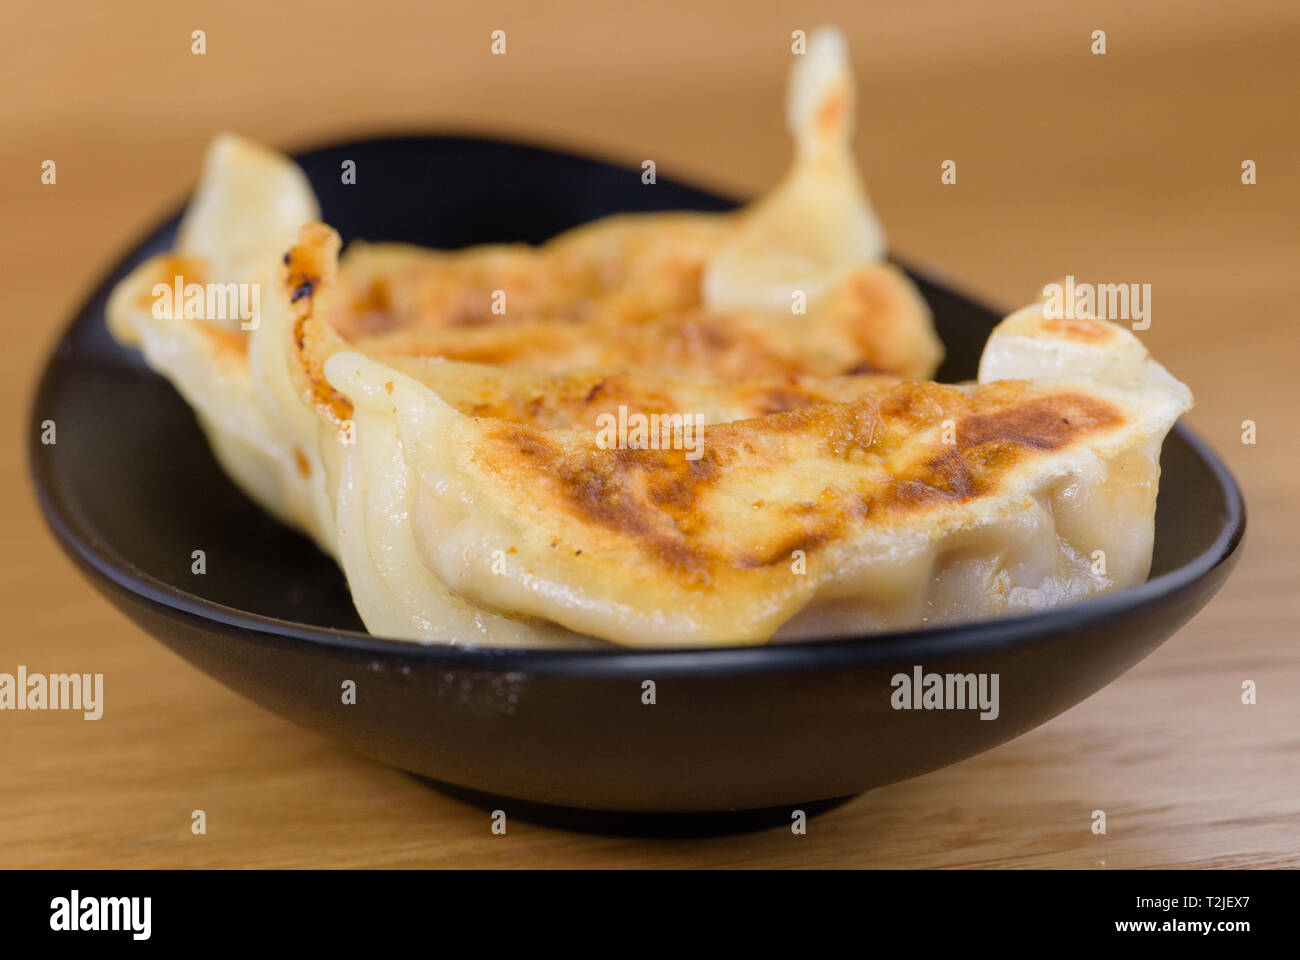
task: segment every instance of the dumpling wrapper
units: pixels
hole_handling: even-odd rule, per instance
[[[355,352],[336,353],[324,365],[329,383],[355,406],[355,444],[338,443],[340,551],[360,614],[373,631],[429,642],[492,642],[506,622],[505,642],[546,644],[564,635],[530,633],[517,625],[545,622],[630,647],[754,644],[771,638],[904,627],[1037,609],[1140,583],[1150,568],[1161,441],[1192,399],[1126,329],[1096,320],[1051,321],[1035,305],[1010,316],[992,334],[976,385],[899,383],[860,399],[704,428],[701,458],[692,460],[681,450],[602,449],[591,430],[544,430],[525,424],[463,416],[416,379]],[[460,631],[445,610],[463,605],[502,617],[473,636]]]
[[[122,343],[139,346],[149,366],[166,377],[188,402],[224,470],[259,505],[284,523],[316,533],[317,526],[309,464],[316,447],[296,448],[261,401],[248,362],[248,333],[237,318],[214,316],[187,318],[179,311],[154,311],[157,284],[172,288],[178,277],[185,284],[250,284],[265,292],[274,288],[283,252],[294,240],[302,224],[319,218],[319,209],[309,183],[298,167],[277,153],[230,135],[221,135],[208,150],[200,185],[179,227],[175,252],[154,256],[131,272],[113,291],[105,309],[110,332]],[[323,548],[332,551],[332,539],[316,537]]]
[[[886,237],[858,176],[852,146],[856,92],[845,39],[838,29],[823,26],[809,34],[806,53],[796,58],[787,92],[787,124],[798,150],[795,162],[780,185],[741,213],[742,226],[710,260],[703,278],[704,299],[714,310],[765,309],[788,311],[794,290],[802,290],[814,301],[827,294],[842,276],[862,264],[884,260]],[[933,370],[920,370],[912,375],[928,376]]]

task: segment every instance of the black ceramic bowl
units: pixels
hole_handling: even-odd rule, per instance
[[[172,244],[175,215],[141,242],[92,294],[57,347],[40,384],[31,414],[31,461],[39,503],[61,544],[110,600],[153,635],[206,672],[273,711],[365,754],[466,791],[594,811],[697,812],[803,806],[924,773],[1004,742],[1059,714],[1115,678],[1162,643],[1211,598],[1232,569],[1245,527],[1241,495],[1223,464],[1192,432],[1179,426],[1165,442],[1152,579],[1140,587],[1046,612],[963,625],[756,648],[585,652],[452,649],[387,640],[364,633],[338,568],[300,536],[270,520],[230,483],[217,466],[187,406],[168,384],[107,336],[103,311],[108,292],[132,266]],[[725,199],[668,182],[643,185],[637,172],[560,152],[478,139],[409,137],[354,142],[298,156],[321,200],[325,217],[344,237],[412,241],[443,248],[503,240],[541,241],[566,228],[619,210],[728,209]],[[972,711],[892,710],[890,677],[919,665],[928,672],[1000,674],[1000,715],[985,721]],[[1000,314],[919,276],[949,354],[940,379],[972,377],[986,336]],[[357,161],[357,184],[339,183],[344,159]],[[191,552],[206,550],[206,575],[191,574]],[[40,443],[40,423],[57,423],[57,444]],[[356,705],[341,703],[344,680],[358,684]],[[644,680],[657,682],[657,704],[642,704]]]

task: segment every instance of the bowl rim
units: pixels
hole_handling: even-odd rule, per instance
[[[251,613],[207,599],[164,582],[132,564],[76,521],[54,489],[50,454],[39,438],[40,410],[47,409],[59,382],[55,371],[59,354],[83,330],[104,322],[96,306],[146,249],[177,223],[183,210],[183,205],[153,223],[98,279],[64,326],[47,357],[28,411],[28,465],[41,513],[65,552],[101,581],[150,605],[163,614],[242,631],[257,641],[302,643],[334,651],[369,656],[386,655],[451,668],[478,668],[532,672],[618,672],[652,665],[657,670],[733,670],[836,666],[846,662],[889,661],[1002,651],[1063,633],[1098,628],[1141,609],[1171,604],[1226,562],[1235,561],[1245,533],[1246,511],[1242,493],[1232,474],[1208,443],[1180,420],[1171,429],[1207,467],[1222,495],[1226,514],[1213,542],[1188,562],[1133,587],[1051,609],[980,620],[863,634],[836,635],[809,641],[779,641],[756,645],[586,649],[502,648],[472,645],[454,646],[388,638],[359,631],[323,627]],[[589,162],[620,166],[602,158],[533,143],[483,136],[451,133],[382,135],[326,142],[290,154],[295,160],[333,148],[396,141],[476,141],[556,154]],[[901,264],[910,275],[922,277],[948,294],[987,310],[988,306],[909,265]],[[682,183],[686,188],[727,199],[708,188]]]

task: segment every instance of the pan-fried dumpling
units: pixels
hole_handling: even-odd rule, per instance
[[[226,134],[217,138],[209,149],[200,186],[179,227],[176,251],[151,258],[131,272],[114,290],[105,308],[109,329],[122,342],[140,346],[149,365],[168,378],[193,409],[222,467],[256,502],[283,522],[308,530],[315,529],[307,463],[312,451],[294,448],[260,402],[248,372],[248,327],[258,326],[261,316],[240,317],[236,305],[261,307],[261,291],[271,289],[282,252],[292,242],[302,224],[320,216],[316,201],[304,174],[282,155]],[[158,294],[175,290],[179,281],[182,292],[192,284],[204,291],[201,304],[186,312],[183,301],[163,304]],[[221,293],[221,302],[209,301],[207,290]],[[332,549],[332,540],[318,540],[325,549]]]
[[[354,351],[336,353],[324,363],[327,381],[355,407],[356,443],[338,446],[340,551],[361,616],[375,630],[374,610],[410,610],[405,624],[385,621],[381,628],[414,639],[478,639],[436,627],[436,635],[409,627],[420,621],[441,625],[447,599],[633,646],[749,643],[847,629],[866,630],[968,619],[1047,606],[1142,582],[1149,568],[1162,437],[1191,402],[1189,391],[1154,361],[1127,330],[1101,321],[1050,321],[1033,306],[1008,318],[991,336],[978,385],[899,383],[858,399],[704,428],[698,459],[681,450],[608,448],[592,430],[544,430],[525,424],[464,416],[412,377]]]
[[[881,262],[882,236],[855,173],[848,139],[851,132],[852,80],[838,33],[818,30],[792,73],[789,113],[797,150],[791,173],[771,197],[735,214],[664,213],[614,216],[579,227],[539,247],[496,245],[449,253],[393,244],[354,244],[343,260],[329,322],[354,348],[398,365],[435,356],[553,374],[598,371],[626,378],[650,374],[672,380],[674,395],[685,396],[696,377],[716,407],[713,420],[749,412],[770,386],[808,378],[874,372],[904,376],[929,376],[943,354],[924,302],[902,271]],[[183,274],[186,283],[276,288],[281,257],[299,227],[319,215],[305,176],[286,157],[227,135],[214,142],[173,252],[151,259],[122,281],[107,305],[110,329],[123,342],[142,346],[148,364],[170,379],[194,409],[223,467],[261,506],[334,552],[332,500],[325,491],[310,412],[292,401],[279,341],[206,309],[174,318],[153,316],[154,291]],[[804,383],[785,391],[789,398],[826,392]],[[504,293],[504,314],[492,310],[496,291]],[[264,297],[264,313],[278,309]]]
[[[354,245],[345,256],[330,321],[343,337],[372,353],[430,356],[548,371],[633,364],[663,372],[730,377],[790,374],[828,376],[871,370],[908,377],[930,377],[943,354],[923,300],[901,270],[882,262],[884,234],[865,196],[852,155],[853,81],[840,32],[826,27],[812,33],[807,54],[795,58],[786,110],[797,150],[790,171],[773,192],[735,214],[638,214],[609,217],[567,232],[540,246],[490,245],[450,254],[397,244]]]
[[[733,379],[663,374],[636,368],[577,369],[565,372],[539,372],[453,361],[441,358],[375,352],[374,359],[417,380],[465,415],[507,420],[544,429],[598,429],[603,417],[660,416],[689,413],[694,424],[717,423],[830,402],[856,399],[898,381],[896,377],[874,374],[821,378],[794,375],[741,377]],[[294,451],[302,452],[310,512],[303,520],[321,541],[333,544],[340,434],[352,431],[353,405],[325,378],[324,365],[332,354],[373,344],[365,338],[350,345],[327,320],[338,293],[338,235],[323,223],[304,226],[299,240],[285,256],[280,286],[268,296],[259,327],[250,336],[249,360],[255,391],[272,420],[280,426]]]
[[[355,348],[420,381],[465,415],[511,420],[545,428],[591,427],[602,414],[625,408],[647,414],[691,411],[704,423],[726,422],[823,403],[854,399],[899,379],[885,374],[819,377],[791,374],[727,378],[654,372],[643,367],[579,365],[553,372],[448,360],[444,357],[383,352],[373,338],[361,338],[350,344],[327,318],[333,317],[340,277],[336,262],[340,241],[333,229],[318,223],[304,227],[297,242],[285,256],[284,295],[275,297],[266,313],[267,320],[253,336],[255,358],[264,343],[269,355],[262,365],[271,370],[270,351],[287,354],[278,420],[316,424],[309,408],[319,405],[338,422],[350,417],[350,404],[327,384],[322,367],[330,355]],[[308,430],[297,433],[305,440]]]

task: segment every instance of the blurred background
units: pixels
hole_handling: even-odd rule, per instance
[[[224,2],[206,9],[150,0],[114,6],[85,2],[15,6],[0,37],[0,175],[6,347],[0,354],[5,414],[0,439],[0,601],[11,622],[0,634],[0,670],[93,670],[107,673],[107,718],[94,724],[53,714],[0,716],[0,866],[363,865],[959,865],[1154,866],[1300,863],[1300,685],[1296,393],[1300,186],[1300,5],[1291,0],[1044,3],[1040,0],[879,2],[437,3]],[[687,842],[593,838],[522,826],[509,845],[492,844],[482,814],[264,713],[179,661],[110,608],[73,570],[37,517],[24,462],[26,411],[40,366],[74,308],[126,246],[185,197],[211,135],[230,129],[288,151],[366,133],[428,131],[488,133],[596,154],[746,198],[772,184],[790,160],[782,109],[792,31],[834,22],[846,31],[859,83],[857,150],[866,183],[897,254],[1000,306],[1019,306],[1060,276],[1152,284],[1152,327],[1141,336],[1158,358],[1193,389],[1199,405],[1188,417],[1234,468],[1246,492],[1252,523],[1242,567],[1210,608],[1137,669],[1061,718],[978,759],[869,795],[821,817],[793,849],[788,831]],[[190,809],[203,806],[222,827],[197,843],[188,832]],[[1111,834],[1091,837],[1086,817],[1107,808]],[[1257,680],[1259,704],[1240,706],[1240,681]],[[506,31],[507,55],[490,55],[490,33]],[[940,185],[942,161],[957,162],[957,185]],[[56,160],[57,185],[40,184],[41,163]],[[1242,420],[1257,422],[1258,444],[1242,445]],[[1093,30],[1106,31],[1106,55],[1091,54]],[[192,31],[206,31],[206,54],[191,54]],[[1258,183],[1242,185],[1244,160],[1256,162]]]

